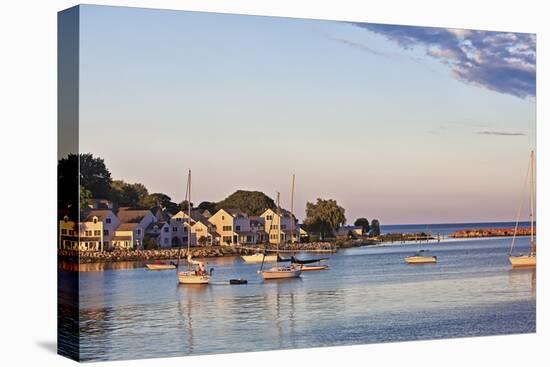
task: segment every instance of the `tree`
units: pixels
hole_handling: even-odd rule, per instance
[[[198,209],[204,210],[208,210],[211,214],[214,214],[216,211],[216,205],[218,205],[214,202],[203,201],[198,205]]]
[[[148,196],[148,192],[144,185],[139,183],[131,184],[125,182],[121,180],[114,180],[111,185],[111,199],[115,202],[120,206],[141,207],[146,207],[145,204],[147,204],[146,199]]]
[[[380,236],[380,224],[378,220],[377,219],[373,219],[371,223],[371,228],[370,235],[375,237]]]
[[[204,246],[206,245],[208,240],[207,237],[203,236],[202,236],[198,239],[198,243],[200,246]]]
[[[265,194],[259,191],[252,191],[238,190],[220,202],[215,207],[216,211],[220,209],[227,209],[231,208],[238,209],[250,216],[256,216],[262,214],[267,209],[275,209],[276,206],[274,201]]]
[[[356,226],[361,226],[364,234],[368,234],[370,230],[370,225],[368,219],[367,219],[363,217],[356,219],[356,220],[354,224]]]
[[[90,190],[84,187],[80,187],[80,206],[81,210],[90,206],[92,202],[92,196]]]
[[[94,198],[109,198],[110,196],[112,179],[109,171],[105,165],[104,160],[98,157],[94,158],[92,154],[70,154],[65,158],[58,160],[58,202],[59,208],[65,208],[69,207],[74,210],[78,210],[78,199],[84,199],[85,203],[89,203],[89,199]],[[82,203],[80,207],[85,207]]]
[[[178,204],[179,211],[180,210],[187,212],[189,208],[189,204],[188,200],[185,200]],[[192,202],[190,204],[191,208],[192,210],[194,206]]]
[[[143,241],[143,246],[145,250],[152,250],[157,249],[159,248],[158,244],[153,238],[149,237],[145,237]]]
[[[345,213],[345,209],[339,206],[335,200],[331,199],[326,200],[324,199],[318,198],[316,203],[307,202],[306,207],[306,218],[304,222],[309,232],[315,232],[319,233],[321,240],[327,236],[333,236],[337,229],[346,222]]]
[[[109,198],[112,180],[111,175],[105,164],[103,159],[98,157],[94,158],[92,154],[87,153],[85,154],[80,154],[80,185],[89,190],[93,198]]]

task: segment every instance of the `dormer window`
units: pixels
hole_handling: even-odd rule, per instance
[[[65,214],[64,218],[63,218],[65,223],[69,222],[68,221],[68,216],[66,215]]]
[[[106,218],[106,223],[109,224],[111,223],[111,218]]]
[[[93,218],[93,223],[96,224],[98,220],[98,219],[95,215]]]

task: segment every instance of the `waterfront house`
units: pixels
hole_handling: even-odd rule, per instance
[[[153,222],[149,224],[145,231],[145,238],[148,238],[154,241],[159,248],[171,248],[171,239],[172,237],[170,231],[170,226],[168,222],[164,221],[156,221],[158,222]]]
[[[59,222],[59,238],[58,245],[59,249],[70,250],[78,250],[78,238],[79,240],[77,222],[69,219],[69,215],[64,215],[62,219]]]
[[[104,250],[103,227],[103,223],[99,216],[95,214],[89,215],[86,213],[82,213],[80,221],[78,225],[78,249],[81,251],[100,251]]]
[[[337,238],[343,238],[350,239],[361,238],[364,234],[362,226],[343,226],[338,229],[338,230],[336,234]]]
[[[250,230],[254,233],[254,237],[255,243],[262,243],[267,242],[268,237],[266,232],[265,231],[265,223],[264,218],[263,218],[259,216],[251,216],[249,217],[250,225]]]
[[[126,208],[122,208],[117,212],[117,216],[120,221],[120,224],[115,233],[115,237],[124,237],[124,239],[116,239],[116,248],[128,248],[126,241],[130,241],[130,248],[135,249],[143,249],[143,241],[147,227],[152,223],[157,222],[157,220],[153,214],[148,210]],[[127,239],[129,230],[132,232],[131,239]]]
[[[222,244],[242,244],[255,243],[254,233],[251,231],[249,218],[245,213],[237,209],[221,209],[207,219],[214,227],[216,232],[219,236]]]
[[[300,242],[300,230],[295,216],[288,211],[283,209],[280,210],[280,215],[275,211],[271,209],[267,209],[260,216],[264,221],[265,231],[267,234],[269,242],[275,244],[279,242],[285,242],[293,240],[296,242]],[[278,237],[280,225],[280,240]]]
[[[111,209],[97,209],[93,210],[84,211],[82,217],[82,222],[93,222],[94,220],[98,220],[102,222],[102,243],[101,250],[108,250],[112,249],[112,240],[114,236],[114,232],[121,222]]]
[[[219,242],[219,236],[215,230],[214,226],[206,219],[199,219],[191,225],[191,246],[204,245],[211,245],[215,244]]]

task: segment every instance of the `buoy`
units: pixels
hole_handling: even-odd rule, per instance
[[[230,279],[229,283],[234,285],[239,284],[246,284],[249,282],[245,279]]]

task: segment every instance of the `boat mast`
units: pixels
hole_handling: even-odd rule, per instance
[[[276,251],[277,257],[276,263],[276,267],[278,267],[279,250],[279,246],[281,241],[281,222],[280,201],[280,194],[281,193],[277,192],[277,208],[278,224],[277,228],[278,236]]]
[[[532,149],[531,154],[531,158],[530,187],[530,236],[531,248],[531,252],[535,252],[534,245],[534,193],[535,189],[534,176],[534,152]]]
[[[293,174],[292,177],[291,196],[291,226],[290,230],[291,236],[291,243],[294,244],[294,224],[295,226],[293,210],[294,196],[295,175],[296,174]]]
[[[188,175],[188,196],[187,201],[188,199],[188,208],[187,229],[187,238],[188,242],[187,249],[187,257],[189,260],[190,252],[191,232],[190,224],[191,214],[191,171],[189,168]],[[190,268],[192,266],[191,265],[188,260],[188,264]]]

